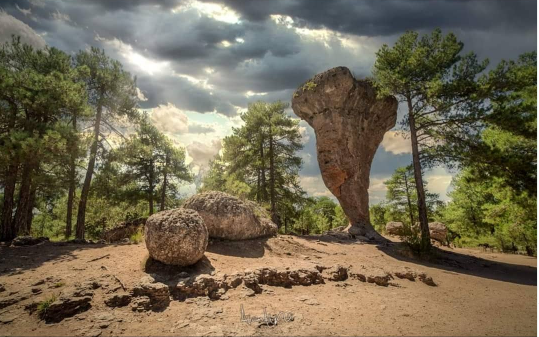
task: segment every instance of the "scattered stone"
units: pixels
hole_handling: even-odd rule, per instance
[[[99,328],[103,329],[106,328],[116,320],[116,318],[112,313],[106,312],[101,312],[94,315],[93,318]]]
[[[367,278],[367,282],[370,283],[374,283],[377,285],[386,287],[389,285],[389,281],[393,278],[389,275],[384,275],[386,276],[368,276]]]
[[[1,314],[0,317],[0,324],[7,324],[13,322],[17,317],[17,315],[13,314]]]
[[[368,80],[356,80],[347,67],[336,67],[315,76],[295,91],[292,100],[292,107],[295,114],[312,126],[316,134],[317,158],[325,185],[339,201],[351,224],[348,228],[349,235],[382,239],[369,222],[369,198],[368,194],[370,167],[375,153],[386,132],[395,126],[397,115],[398,102],[394,97],[378,98],[376,90]]]
[[[242,297],[252,297],[256,295],[256,293],[253,289],[249,288],[245,288],[243,292],[242,293]]]
[[[235,278],[231,279],[231,284],[227,283],[225,278],[215,277],[204,275],[200,275],[193,279],[182,280],[177,284],[176,289],[177,296],[182,300],[189,297],[208,296],[210,299],[215,300],[219,299],[229,288],[234,288],[241,284],[241,278],[239,284]]]
[[[411,281],[415,281],[416,275],[415,273],[408,271],[404,272],[395,272],[394,275],[399,278],[402,279],[407,279]]]
[[[2,284],[0,284],[0,292],[4,292],[6,290],[4,285]]]
[[[418,276],[420,280],[421,281],[426,284],[430,286],[437,286],[437,284],[433,281],[432,277],[427,276],[425,273],[421,273],[423,274],[419,274]]]
[[[131,303],[131,309],[134,311],[140,312],[147,311],[151,309],[151,301],[149,297],[147,296],[141,296],[133,299]]]
[[[0,309],[2,309],[20,302],[29,298],[30,294],[26,293],[20,294],[16,293],[3,298],[0,298]]]
[[[343,281],[347,279],[348,279],[348,269],[340,265],[337,265],[333,267],[326,270],[325,273],[327,275],[325,278],[331,281]]]
[[[85,311],[91,308],[91,302],[93,294],[91,291],[81,288],[74,288],[72,289],[68,289],[62,293],[58,299],[49,305],[49,306],[45,311],[41,313],[41,318],[45,320],[48,323],[57,323],[68,317],[71,317],[77,314]]]
[[[36,301],[33,302],[28,304],[27,303],[24,307],[24,310],[29,312],[30,315],[34,313],[37,309],[40,302]]]
[[[123,307],[128,305],[131,301],[131,295],[127,293],[123,293],[119,294],[114,294],[105,299],[105,304],[110,307]]]
[[[358,280],[362,282],[366,282],[367,280],[366,276],[362,274],[356,273],[350,273],[350,276],[353,278]]]
[[[31,236],[19,236],[12,240],[11,246],[15,247],[18,246],[30,246],[40,244],[44,242],[49,242],[49,238],[45,237],[41,237],[35,238]]]
[[[151,257],[156,260],[166,264],[185,266],[192,265],[202,258],[206,249],[208,241],[208,231],[203,220],[196,211],[189,209],[180,208],[163,211],[150,216],[146,222],[145,231],[145,243]]]
[[[31,291],[33,294],[38,294],[42,293],[42,289],[38,288],[32,288]]]
[[[203,219],[211,238],[215,238],[231,240],[240,240],[271,236],[277,234],[277,227],[269,218],[265,210],[253,202],[243,200],[223,192],[212,191],[195,195],[186,200],[182,207],[195,210]]]
[[[151,305],[151,310],[160,310],[165,308],[169,305],[170,301],[170,294],[169,287],[164,284],[159,282],[155,282],[152,278],[147,277],[143,277],[137,285],[133,289],[133,296],[137,297],[146,296],[150,299]]]

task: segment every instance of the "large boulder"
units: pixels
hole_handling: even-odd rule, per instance
[[[316,136],[317,156],[323,180],[326,186],[338,200],[350,222],[348,230],[350,234],[382,239],[374,230],[369,219],[369,198],[368,193],[370,169],[374,155],[386,132],[396,125],[398,101],[393,97],[379,98],[372,84],[367,80],[356,80],[347,67],[337,67],[317,75],[298,88],[293,95],[292,106],[294,113],[313,127]]]
[[[385,229],[387,234],[390,235],[392,235],[399,236],[404,234],[404,224],[401,222],[388,222]]]
[[[261,207],[250,201],[244,201],[238,198],[223,192],[211,191],[195,195],[185,201],[183,208],[196,210],[204,220],[210,237],[215,238],[231,240],[240,240],[271,236],[277,233],[277,226],[270,220],[266,216],[265,212]]]
[[[431,239],[435,240],[441,243],[445,243],[447,240],[448,229],[447,229],[446,225],[440,222],[432,222],[428,224]]]
[[[203,220],[196,211],[190,209],[178,208],[157,213],[149,217],[146,222],[145,229],[145,243],[151,257],[156,260],[166,264],[185,266],[192,265],[202,258],[206,249],[208,242],[208,231]]]

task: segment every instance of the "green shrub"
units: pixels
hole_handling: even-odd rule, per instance
[[[142,229],[138,229],[137,232],[133,233],[130,237],[129,239],[131,243],[133,243],[137,244],[141,242],[142,242],[143,236]]]
[[[43,317],[48,309],[52,303],[56,301],[57,297],[55,294],[52,294],[52,295],[43,301],[38,304],[37,309],[38,315],[41,317]]]

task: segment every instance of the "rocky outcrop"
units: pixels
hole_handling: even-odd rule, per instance
[[[190,209],[178,208],[179,209],[168,210],[157,213],[149,217],[146,222],[145,231],[145,243],[151,257],[156,260],[166,264],[185,266],[192,265],[202,258],[208,243],[208,232],[203,220],[196,211]]]
[[[134,287],[132,292],[134,297],[145,297],[149,298],[149,304],[144,304],[147,302],[144,300],[138,300],[134,301],[134,305],[139,306],[141,305],[146,306],[154,310],[161,310],[169,306],[170,300],[170,294],[169,287],[163,283],[157,282],[152,278],[148,276],[149,277],[143,277]]]
[[[403,223],[401,222],[389,222],[386,224],[385,231],[386,229],[386,234],[391,235],[399,236],[404,235],[404,232],[405,228]]]
[[[79,313],[90,309],[93,295],[92,291],[84,287],[77,287],[65,290],[60,296],[60,297],[50,304],[46,309],[41,312],[41,318],[45,320],[48,323],[57,323],[68,317],[71,317]]]
[[[371,83],[366,80],[356,80],[346,67],[337,67],[317,75],[297,89],[292,100],[292,107],[296,115],[312,126],[316,134],[317,156],[324,183],[339,201],[350,222],[349,234],[380,238],[371,226],[369,217],[368,194],[370,167],[375,153],[386,131],[395,126],[397,114],[397,100],[393,97],[379,99]]]
[[[110,229],[103,232],[101,236],[102,239],[108,242],[117,242],[130,237],[137,232],[142,229],[147,219],[148,218],[139,218],[134,220],[126,221],[121,223],[115,227]]]
[[[104,302],[107,306],[112,307],[122,307],[126,306],[130,303],[132,298],[130,294],[126,293],[122,293],[118,294],[113,294],[107,297]]]
[[[254,203],[249,201],[244,201],[238,198],[223,192],[213,191],[193,195],[183,204],[183,208],[196,210],[203,219],[211,238],[215,238],[231,240],[240,240],[271,236],[277,234],[277,227],[266,215],[264,210]]]

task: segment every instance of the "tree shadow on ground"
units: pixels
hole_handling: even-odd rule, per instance
[[[211,240],[206,250],[208,252],[221,255],[233,256],[247,258],[259,258],[263,257],[265,253],[268,248],[267,242],[269,238],[259,238],[255,239],[236,241],[219,240],[215,239]]]
[[[44,264],[49,262],[55,264],[71,261],[77,259],[76,252],[91,249],[100,249],[107,246],[106,244],[78,244],[49,242],[45,242],[38,245],[29,246],[11,247],[4,245],[0,245],[0,276],[16,274],[22,274],[26,271],[34,270]]]
[[[394,243],[377,245],[378,249],[388,255],[400,261],[421,265],[427,267],[440,269],[448,273],[454,273],[463,274],[500,281],[524,285],[537,286],[537,268],[532,266],[513,264],[489,260],[471,255],[463,254],[433,247],[433,253],[426,257],[418,257],[413,255],[405,243],[393,242]],[[530,256],[529,259],[536,259]]]

